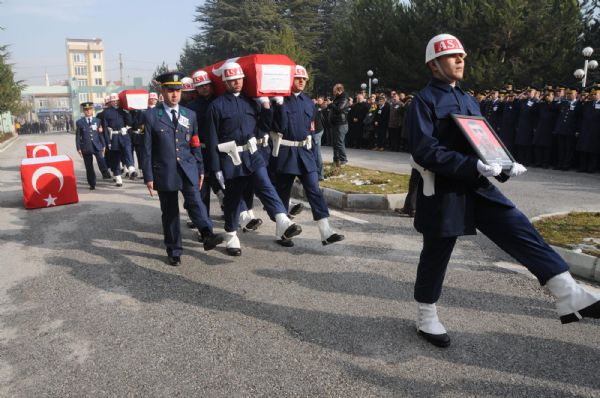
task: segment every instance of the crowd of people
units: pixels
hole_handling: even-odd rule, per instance
[[[577,86],[547,85],[542,88],[531,86],[519,90],[510,83],[501,88],[468,93],[476,98],[481,112],[505,146],[517,161],[526,166],[595,173],[600,167],[600,84],[593,84],[583,89]],[[346,112],[348,131],[344,138],[345,147],[378,151],[410,151],[408,143],[408,133],[404,127],[405,113],[414,95],[394,90],[369,94],[364,91],[348,98]],[[318,96],[314,99],[317,109],[318,124],[323,127],[322,145],[333,145],[336,137],[331,120],[333,97]]]
[[[60,118],[54,119],[47,117],[35,122],[19,121],[15,122],[15,129],[18,134],[37,134],[46,133],[52,131],[64,131],[69,132],[74,130],[74,124],[72,118]]]

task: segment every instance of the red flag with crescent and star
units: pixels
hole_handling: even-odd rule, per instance
[[[26,144],[26,148],[27,158],[45,157],[50,156],[54,156],[58,155],[56,143],[52,142],[39,142],[37,143],[30,143]]]
[[[54,156],[23,159],[21,165],[21,172],[22,186],[24,197],[24,204],[26,209],[42,208],[79,202],[76,186],[76,181],[72,159],[65,155]]]

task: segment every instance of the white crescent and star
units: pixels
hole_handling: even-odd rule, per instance
[[[38,194],[40,193],[37,187],[37,182],[40,177],[45,174],[51,174],[55,176],[59,179],[60,185],[58,192],[62,190],[64,183],[64,177],[60,170],[55,167],[51,166],[42,166],[35,171],[32,176],[31,181],[32,185],[34,189]],[[51,201],[54,205],[54,199],[53,201],[51,194],[49,197],[50,201],[48,205],[49,207]]]
[[[51,151],[49,147],[45,145],[37,145],[33,150],[32,155],[35,159],[36,155],[39,150],[43,150],[47,151],[47,156],[51,156]]]

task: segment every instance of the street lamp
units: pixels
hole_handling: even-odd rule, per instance
[[[588,60],[587,58],[591,57],[593,53],[594,49],[590,47],[586,47],[582,50],[582,54],[586,59],[584,65],[584,69],[579,69],[575,70],[574,75],[575,79],[582,79],[582,87],[585,87],[587,79],[588,70],[595,70],[598,66],[598,62],[595,60]]]
[[[361,89],[362,90],[366,90],[367,88],[367,84],[365,83],[363,83],[360,85]]]
[[[377,84],[378,82],[379,81],[375,78],[373,78],[373,74],[374,74],[372,70],[368,70],[367,73],[368,79],[369,77],[368,84],[368,92],[369,98],[371,95],[371,88],[372,84]]]

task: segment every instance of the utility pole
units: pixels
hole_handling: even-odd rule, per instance
[[[121,85],[123,86],[125,85],[123,79],[123,70],[122,55],[123,54],[119,53],[119,61],[120,77]]]

